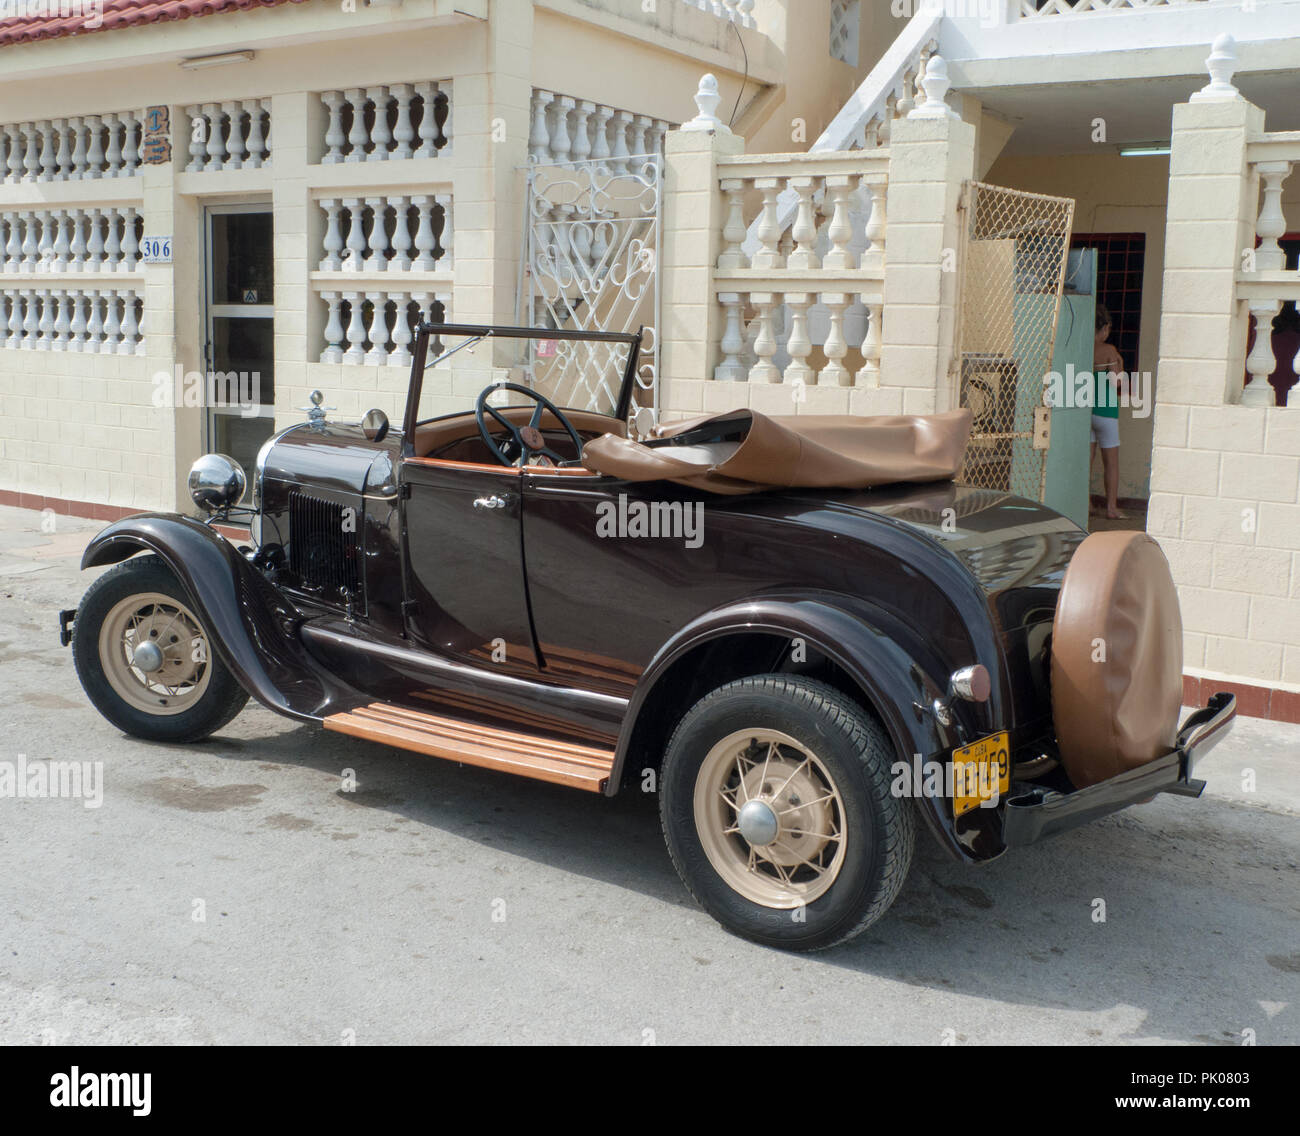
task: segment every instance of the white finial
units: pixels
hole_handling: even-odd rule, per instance
[[[731,133],[727,125],[716,116],[716,111],[721,101],[717,79],[713,74],[707,73],[701,78],[697,92],[694,97],[699,112],[695,118],[684,124],[680,129],[684,132],[703,132],[725,134]]]
[[[960,117],[945,101],[951,85],[946,62],[937,52],[929,58],[920,85],[925,93],[925,101],[912,109],[908,114],[908,118],[935,119]]]
[[[1238,99],[1242,97],[1232,81],[1238,62],[1235,39],[1227,33],[1218,36],[1214,41],[1211,52],[1205,62],[1211,81],[1203,88],[1191,96],[1191,101],[1201,101]]]

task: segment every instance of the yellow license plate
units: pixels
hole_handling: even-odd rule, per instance
[[[982,804],[986,800],[999,801],[1009,790],[1010,779],[1009,734],[1004,731],[986,737],[969,746],[954,750],[953,755],[954,790],[953,795],[954,817],[959,817]]]

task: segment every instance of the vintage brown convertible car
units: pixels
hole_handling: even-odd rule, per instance
[[[115,564],[60,621],[87,696],[115,727],[142,738],[181,743],[220,731],[252,696],[277,712],[359,738],[611,796],[621,790],[657,792],[669,852],[687,887],[731,931],[794,950],[825,947],[858,933],[888,910],[907,873],[918,818],[952,856],[972,864],[1164,792],[1198,796],[1192,764],[1227,731],[1236,710],[1232,695],[1216,695],[1180,727],[1181,625],[1169,569],[1156,543],[1140,533],[1086,534],[1039,503],[953,483],[969,428],[967,413],[847,421],[738,412],[683,422],[634,440],[628,430],[640,336],[426,324],[419,331],[402,429],[374,410],[359,425],[329,421],[321,409],[265,444],[253,475],[251,508],[240,508],[245,474],[220,454],[199,459],[189,487],[208,520],[149,512],[110,525],[89,543],[82,567]],[[606,413],[562,409],[527,385],[489,385],[471,412],[424,419],[420,409],[431,336],[468,345],[492,338],[596,344],[621,353]],[[248,519],[252,542],[237,548],[211,522]]]

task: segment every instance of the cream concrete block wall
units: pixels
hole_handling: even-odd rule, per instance
[[[954,340],[959,273],[944,268],[955,264],[961,238],[959,206],[964,182],[974,175],[976,128],[952,116],[944,119],[908,118],[897,121],[891,130],[886,212],[888,219],[880,375],[881,387],[901,389],[904,413],[929,413],[945,410],[955,404]]]
[[[1300,415],[1297,409],[1239,406],[1245,355],[1245,313],[1236,295],[1233,271],[1243,251],[1253,247],[1259,187],[1246,161],[1247,138],[1263,128],[1263,112],[1241,99],[1183,104],[1175,108],[1166,231],[1160,373],[1156,407],[1148,530],[1166,550],[1179,591],[1185,632],[1184,665],[1189,673],[1271,686],[1300,688]]]

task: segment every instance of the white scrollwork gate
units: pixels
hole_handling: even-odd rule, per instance
[[[633,404],[658,410],[658,261],[660,256],[662,164],[659,157],[647,154],[620,162],[627,172],[612,167],[610,159],[530,165],[527,172],[527,245],[521,296],[524,318],[531,327],[611,332],[645,332]],[[622,344],[538,340],[532,344],[527,366],[531,383],[561,406],[607,411],[616,403],[627,350]]]

